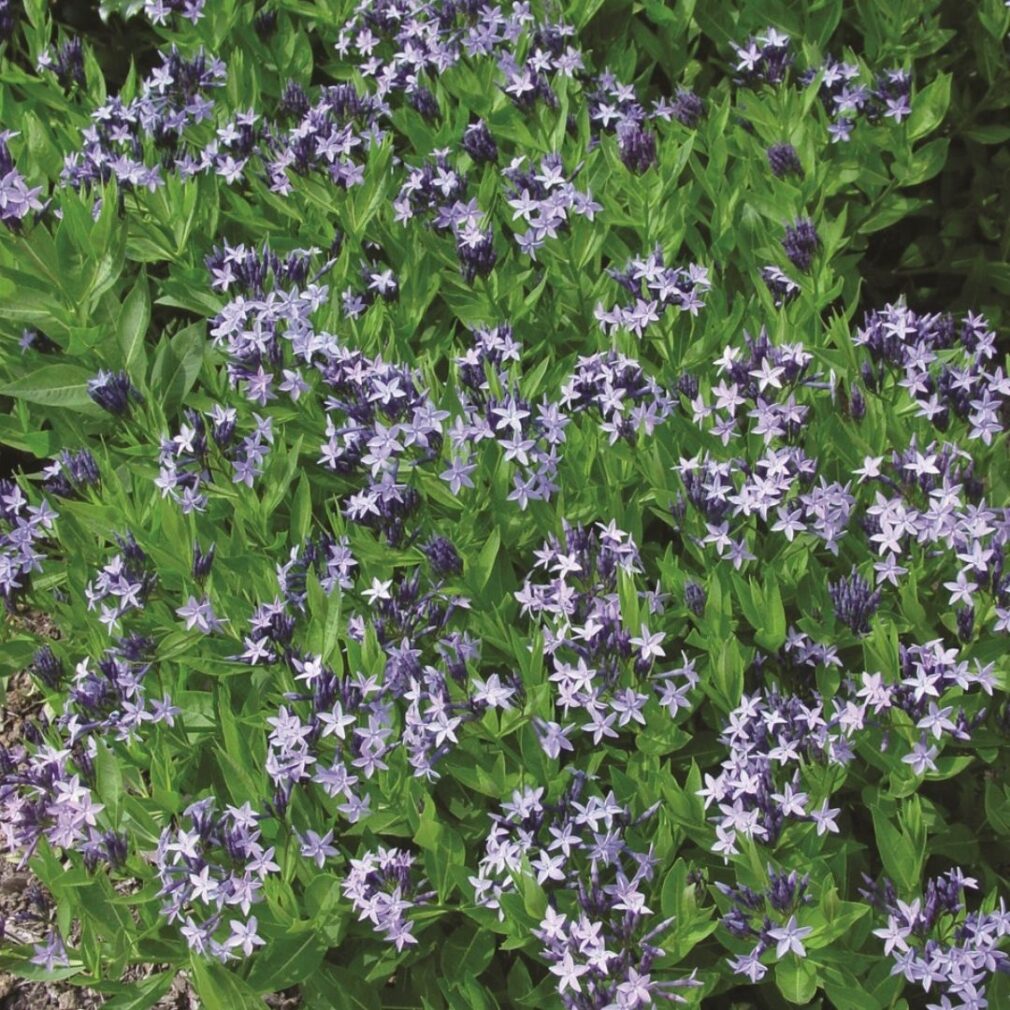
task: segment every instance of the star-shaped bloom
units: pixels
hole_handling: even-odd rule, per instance
[[[776,951],[777,957],[782,957],[787,953],[791,951],[799,957],[805,957],[806,951],[801,941],[813,931],[811,927],[799,927],[796,916],[792,914],[785,926],[775,929],[769,930],[768,936],[777,941]]]

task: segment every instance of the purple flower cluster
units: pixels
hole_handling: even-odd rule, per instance
[[[815,255],[821,246],[821,242],[813,222],[806,218],[799,218],[793,224],[785,226],[785,234],[782,242],[783,248],[790,262],[798,269],[803,272],[809,272]]]
[[[985,997],[987,978],[995,972],[1010,973],[1010,958],[997,947],[1010,933],[1010,915],[1001,897],[998,907],[986,912],[967,910],[966,891],[978,889],[978,882],[956,866],[942,875],[928,880],[922,896],[906,902],[899,899],[890,881],[872,884],[862,892],[872,905],[888,916],[886,926],[873,932],[884,941],[884,953],[894,959],[892,974],[903,974],[907,981],[918,984],[925,993],[936,993],[937,1001],[928,1004],[928,1010],[982,1010],[991,1005]]]
[[[382,678],[362,674],[337,676],[317,655],[302,655],[289,646],[295,622],[289,617],[278,634],[274,629],[284,609],[261,607],[254,617],[253,634],[245,640],[255,654],[242,657],[274,663],[282,655],[303,689],[285,694],[288,703],[309,703],[311,714],[306,718],[284,706],[268,721],[272,727],[267,768],[277,789],[277,803],[286,804],[295,785],[312,780],[331,798],[344,797],[335,809],[353,823],[369,812],[371,796],[365,791],[367,781],[388,768],[388,757],[401,747],[414,774],[434,782],[439,776],[434,765],[458,742],[457,729],[491,703],[491,693],[498,690],[494,704],[502,705],[515,690],[506,688],[495,674],[491,688],[475,678],[472,698],[457,701],[450,684],[468,693],[468,664],[479,662],[479,644],[468,635],[448,630],[454,615],[469,605],[466,599],[443,589],[443,576],[457,572],[458,556],[451,542],[437,537],[429,546],[435,558],[429,561],[434,578],[423,578],[421,568],[409,574],[398,572],[388,580],[373,578],[370,587],[362,592],[368,610],[348,617],[346,632],[351,641],[362,643],[370,629],[386,658]],[[330,545],[345,556],[344,580],[353,561],[344,547]],[[289,563],[284,572],[285,583],[290,583]]]
[[[44,837],[54,848],[90,852],[93,857],[99,853],[112,865],[120,865],[125,854],[120,836],[99,829],[98,815],[105,809],[103,805],[95,802],[91,788],[72,767],[70,751],[39,743],[30,752],[22,743],[8,749],[0,746],[0,824],[5,848],[21,855],[21,865],[26,865]],[[87,755],[83,764],[88,767]]]
[[[550,576],[546,582],[533,582],[535,572],[528,575],[515,595],[522,612],[540,623],[544,653],[550,660],[549,680],[554,686],[554,705],[564,713],[562,723],[541,720],[537,725],[542,748],[552,759],[575,748],[569,737],[576,729],[591,735],[594,745],[647,724],[647,706],[652,696],[671,718],[691,709],[689,693],[699,680],[693,662],[684,658],[682,665],[660,672],[655,664],[665,657],[664,633],[649,629],[664,612],[664,594],[635,588],[649,615],[632,634],[623,627],[618,590],[620,573],[633,577],[640,572],[638,549],[629,536],[611,523],[586,528],[565,524],[562,538],[551,537],[536,554],[536,567]],[[585,721],[575,721],[573,711]]]
[[[235,441],[237,409],[216,404],[205,417],[195,410],[187,409],[184,414],[185,418],[176,435],[162,439],[159,450],[160,473],[154,482],[164,497],[169,497],[180,506],[183,514],[206,511],[209,500],[208,490],[213,486],[215,473],[225,472],[222,464],[228,464],[232,483],[240,483],[251,488],[263,469],[263,464],[273,442],[272,418],[253,413],[254,430],[239,441]],[[208,420],[210,438],[208,442]]]
[[[799,285],[785,274],[778,266],[769,265],[762,268],[761,273],[762,279],[772,295],[776,307],[780,307],[797,296],[801,290]]]
[[[904,715],[894,726],[907,726],[909,717],[922,734],[901,759],[918,775],[936,771],[937,744],[945,737],[966,742],[986,713],[972,703],[957,703],[975,685],[991,697],[995,684],[994,665],[960,659],[956,649],[946,649],[940,639],[925,644],[900,647],[901,679],[889,683],[881,673],[863,673],[860,678],[846,677],[834,699],[805,689],[801,695],[784,693],[775,685],[744,696],[727,721],[720,739],[730,752],[718,775],[704,775],[704,787],[698,792],[707,807],[717,804],[715,851],[727,857],[738,853],[736,842],[740,836],[774,845],[790,821],[814,823],[817,835],[840,831],[835,821],[841,810],[831,807],[823,785],[831,780],[813,772],[815,765],[844,767],[855,759],[854,741],[861,735],[874,733],[874,747],[887,751],[893,730],[887,713],[894,708]],[[813,644],[808,636],[791,629],[776,661],[783,679],[798,670],[811,670],[820,665],[842,666],[836,651]],[[768,656],[755,665],[763,683],[769,682]],[[902,739],[916,736],[902,729]],[[798,680],[807,683],[809,672]]]
[[[193,953],[215,957],[223,963],[238,957],[240,950],[246,958],[265,942],[257,933],[257,917],[249,915],[253,905],[263,900],[262,889],[271,876],[281,871],[274,859],[274,846],[264,847],[259,826],[260,816],[247,802],[240,807],[228,806],[222,814],[216,810],[216,799],[211,796],[188,805],[177,824],[162,831],[153,858],[163,900],[161,912],[168,923],[183,922],[179,929]]]
[[[324,593],[329,596],[337,589],[347,590],[353,587],[352,569],[357,566],[346,534],[338,537],[323,533],[301,545],[291,548],[288,561],[275,567],[280,590],[287,604],[299,612],[304,613],[307,601],[307,578],[310,570],[314,572]],[[268,622],[265,630],[270,631],[273,625]]]
[[[145,553],[137,544],[132,534],[128,534],[124,537],[116,537],[120,550],[85,587],[88,610],[93,611],[101,604],[100,621],[111,633],[126,613],[133,610],[143,610],[147,598],[157,582],[157,576]]]
[[[471,347],[455,361],[461,385],[457,391],[463,410],[448,431],[453,463],[441,475],[455,495],[463,487],[474,487],[469,475],[476,469],[475,456],[481,441],[491,440],[499,445],[504,461],[513,467],[513,489],[507,497],[525,510],[530,500],[547,500],[557,489],[555,482],[560,448],[567,439],[565,430],[571,419],[546,397],[538,407],[524,399],[513,363],[521,363],[521,345],[515,340],[510,326],[476,327],[471,334]]]
[[[797,912],[814,900],[808,892],[809,875],[800,876],[795,870],[787,874],[777,872],[770,864],[767,869],[768,885],[761,893],[746,885],[733,885],[717,882],[715,886],[730,903],[730,908],[722,917],[721,924],[734,938],[756,942],[748,953],[730,960],[729,965],[735,973],[745,976],[753,983],[760,982],[769,967],[761,962],[762,955],[774,946],[777,959],[791,953],[801,958],[807,956],[803,940],[814,931],[811,926],[799,926]],[[777,925],[772,916],[789,916],[784,924]]]
[[[590,191],[577,189],[572,181],[579,169],[567,177],[560,154],[547,154],[540,160],[539,171],[523,167],[528,159],[523,154],[515,158],[500,173],[510,185],[505,203],[513,210],[512,222],[521,221],[527,226],[524,232],[515,232],[515,242],[522,253],[536,260],[536,251],[544,247],[548,238],[553,239],[571,227],[571,216],[580,216],[592,222],[596,213],[602,210],[602,205],[594,200]]]
[[[38,543],[46,538],[48,531],[53,529],[57,514],[43,498],[39,506],[33,506],[21,488],[12,480],[0,479],[0,595],[7,610],[13,610],[18,597],[26,592],[31,573],[42,570],[41,563],[45,556],[37,547]]]
[[[161,723],[171,727],[180,711],[165,694],[161,699],[148,697],[146,681],[152,671],[155,646],[154,641],[139,634],[131,634],[118,640],[116,645],[106,650],[97,664],[97,671],[91,669],[91,657],[86,658],[77,664],[69,685],[63,714],[56,720],[56,724],[65,734],[65,739],[73,746],[84,738],[91,747],[94,740],[108,738],[130,742],[138,741],[143,725]]]
[[[997,356],[996,335],[983,317],[970,312],[959,322],[947,313],[918,314],[901,303],[867,314],[852,343],[867,350],[871,360],[863,367],[863,380],[868,391],[882,394],[888,387],[901,386],[915,403],[917,416],[926,418],[938,431],[945,432],[958,421],[968,422],[968,437],[989,446],[1007,423],[1010,379],[999,364],[989,369],[988,363]]]
[[[430,217],[435,232],[451,232],[454,236],[462,273],[468,283],[491,272],[496,262],[492,229],[483,225],[483,214],[475,199],[465,200],[468,186],[468,176],[464,169],[454,169],[449,162],[450,148],[439,148],[421,167],[408,168],[407,177],[393,203],[395,221],[405,222],[423,216]],[[472,150],[482,160],[494,160],[498,150],[485,124],[481,122],[470,127],[464,136],[463,149]]]
[[[100,370],[97,376],[87,382],[87,391],[92,400],[108,412],[118,416],[123,416],[129,411],[131,402],[142,402],[142,397],[133,385],[125,372],[112,373]]]
[[[43,485],[48,493],[67,499],[81,498],[86,489],[98,487],[101,481],[101,476],[97,463],[89,450],[83,449],[77,451],[63,450],[57,459],[42,469]]]
[[[797,151],[791,144],[785,143],[773,144],[767,149],[766,154],[772,173],[779,178],[783,178],[789,175],[803,176],[803,169]]]
[[[369,921],[398,951],[417,943],[406,913],[436,897],[434,891],[426,890],[427,882],[422,879],[418,880],[414,871],[414,856],[406,850],[379,847],[375,850],[365,852],[363,856],[349,860],[349,869],[342,883],[343,892],[351,902],[360,921]]]
[[[849,140],[857,118],[861,116],[872,123],[888,117],[898,123],[910,114],[910,94],[911,80],[907,71],[896,69],[885,71],[870,85],[859,83],[860,69],[854,65],[837,61],[829,57],[822,66],[810,66],[796,75],[796,81],[802,87],[807,87],[820,75],[818,96],[832,120],[828,128],[833,142]],[[771,26],[760,34],[750,37],[743,45],[733,44],[737,59],[735,69],[737,83],[754,89],[763,85],[779,86],[786,81],[795,63],[790,37]]]
[[[183,135],[187,127],[210,119],[215,105],[205,92],[223,85],[226,75],[225,63],[216,59],[209,60],[202,52],[187,61],[174,46],[170,52],[161,54],[162,62],[143,82],[141,96],[125,104],[118,96],[107,101],[93,112],[93,124],[82,131],[83,150],[67,156],[61,178],[64,184],[80,189],[115,178],[121,187],[156,189],[163,184],[162,168],[190,174],[200,168],[200,161],[194,157],[195,142],[185,140]],[[147,164],[152,152],[158,157],[157,164]]]
[[[494,814],[477,875],[469,877],[478,905],[496,910],[503,919],[513,900],[521,903],[516,882],[527,874],[550,893],[536,936],[543,945],[542,954],[556,980],[557,991],[566,1010],[603,1010],[606,1006],[626,1010],[650,1004],[654,996],[686,1003],[675,989],[700,985],[693,975],[675,980],[653,979],[654,963],[663,953],[656,940],[671,927],[672,921],[650,922],[653,912],[646,902],[658,861],[652,850],[638,851],[633,840],[636,828],[655,815],[656,806],[636,816],[628,806],[618,802],[612,790],[605,796],[588,793],[589,775],[576,771],[556,802],[545,802],[543,787],[517,788],[498,814]]]
[[[55,54],[50,50],[45,51],[38,57],[37,66],[39,70],[50,70],[55,73],[62,89],[68,90],[73,86],[84,89],[85,83],[84,55],[83,46],[79,37],[74,37],[61,45]]]
[[[869,583],[854,569],[848,578],[828,582],[828,591],[838,620],[856,634],[861,636],[870,633],[870,620],[880,605],[881,591],[872,589]]]
[[[561,405],[576,414],[587,410],[600,416],[600,431],[606,434],[611,445],[621,440],[634,444],[640,431],[650,436],[656,427],[670,416],[674,408],[674,401],[651,376],[646,375],[639,363],[617,352],[612,351],[579,358],[574,370],[561,389]]]
[[[43,206],[38,197],[42,187],[29,187],[21,174],[16,168],[8,147],[8,141],[18,134],[5,130],[0,132],[0,219],[12,231],[19,231],[22,219],[32,210],[41,211]]]
[[[704,306],[703,296],[711,287],[707,269],[694,263],[685,268],[665,266],[662,249],[658,245],[647,258],[633,258],[623,270],[608,270],[609,275],[634,299],[634,306],[627,308],[617,305],[608,311],[599,303],[594,314],[603,332],[609,334],[620,328],[626,329],[641,338],[647,325],[660,321],[670,306],[685,311],[695,317]]]

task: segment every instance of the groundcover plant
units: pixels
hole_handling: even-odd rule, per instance
[[[634,1010],[648,1007],[984,1010],[1010,1006],[1010,761],[1008,371],[1002,326],[1010,288],[1009,11],[1002,2],[694,0],[117,0],[98,4],[0,0],[0,590],[5,608],[0,660],[0,848],[12,903],[0,895],[0,978],[14,1001],[24,981],[61,984],[61,1007],[246,1009],[283,1004],[317,1010]]]

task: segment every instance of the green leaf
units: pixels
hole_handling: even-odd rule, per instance
[[[911,157],[905,166],[895,165],[895,174],[902,186],[910,186],[919,184],[932,178],[940,172],[946,162],[949,145],[949,140],[945,138],[937,138],[921,146]]]
[[[171,988],[175,975],[174,971],[163,971],[146,979],[130,984],[128,991],[120,993],[102,1004],[104,1010],[148,1010],[156,1004]]]
[[[306,1004],[309,1010],[380,1010],[381,1002],[375,986],[364,983],[357,973],[343,968],[328,966],[317,972],[305,987]]]
[[[258,993],[276,992],[301,983],[311,977],[321,963],[328,947],[313,928],[296,934],[267,939],[266,945],[261,949],[254,962],[247,978],[248,985]]]
[[[806,1006],[816,993],[818,985],[818,973],[815,965],[790,953],[775,965],[775,979],[777,987],[786,1000],[794,1004]]]
[[[497,527],[492,530],[480,552],[472,568],[468,573],[478,595],[488,583],[496,561],[501,541]]]
[[[998,835],[1010,835],[1010,802],[1007,797],[1006,788],[992,781],[987,781],[985,787],[985,794],[984,801],[986,818],[990,826]]]
[[[205,323],[200,322],[182,329],[169,341],[162,344],[153,364],[149,388],[161,396],[165,416],[173,416],[194,384],[201,369],[205,344]]]
[[[74,410],[99,410],[87,393],[86,383],[95,374],[77,365],[65,364],[53,364],[44,366],[0,388],[0,393],[37,404]]]
[[[865,990],[861,983],[851,972],[836,968],[825,968],[824,972],[823,989],[836,1010],[876,1010],[880,1005],[879,1001]]]
[[[925,856],[925,832],[916,832],[915,835],[903,829],[895,828],[883,811],[877,807],[871,807],[871,813],[880,856],[887,874],[895,881],[902,893],[907,893],[918,888]],[[917,804],[917,797],[906,802],[906,810]]]
[[[303,470],[296,488],[292,506],[290,527],[291,545],[301,544],[306,538],[311,527],[312,515],[311,483],[309,479],[308,472]]]
[[[117,328],[117,338],[122,355],[123,366],[133,382],[138,385],[142,383],[146,372],[144,344],[151,316],[151,303],[146,274],[142,272],[121,307]]]
[[[934,130],[942,121],[950,104],[951,88],[951,73],[941,73],[915,96],[911,113],[906,124],[909,139],[915,140]]]
[[[494,934],[489,931],[466,925],[458,929],[447,938],[442,948],[441,963],[443,974],[451,980],[477,977],[487,968],[493,958],[496,946]]]
[[[243,980],[219,964],[207,962],[195,955],[191,959],[191,969],[194,986],[202,1004],[202,1010],[265,1010],[266,1004]]]

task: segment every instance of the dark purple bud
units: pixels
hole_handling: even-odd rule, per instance
[[[265,41],[273,35],[276,29],[277,23],[277,11],[270,9],[264,9],[257,14],[254,19],[254,29],[257,35],[260,39]]]
[[[433,93],[426,86],[418,86],[409,92],[408,98],[411,106],[426,120],[432,121],[438,118],[439,114],[438,104]]]
[[[706,603],[706,595],[705,591],[701,585],[693,581],[686,582],[684,590],[684,602],[686,607],[699,618],[703,615]]]
[[[967,644],[973,638],[975,613],[973,606],[964,606],[958,610],[956,617],[957,631],[958,636],[961,642]]]
[[[202,581],[207,578],[211,570],[215,556],[216,544],[212,544],[206,553],[202,552],[200,545],[197,541],[194,545],[192,567],[192,574],[194,579],[198,581]]]
[[[820,240],[813,223],[810,219],[803,218],[797,220],[794,224],[786,226],[784,238],[782,244],[788,258],[797,268],[805,272],[810,270],[814,256],[820,246]]]
[[[92,400],[108,412],[118,416],[125,415],[129,409],[131,400],[138,401],[142,399],[138,391],[134,388],[125,372],[111,373],[99,370],[98,375],[87,382],[87,391]]]
[[[424,551],[433,569],[439,576],[447,578],[460,575],[463,569],[462,561],[453,544],[447,538],[436,536],[424,547]]]
[[[783,178],[788,175],[803,176],[803,171],[797,151],[791,144],[782,143],[770,146],[766,152],[770,168],[776,177]]]
[[[63,676],[63,670],[62,663],[54,654],[49,646],[43,646],[35,654],[33,658],[33,669],[46,686],[55,690],[61,683]]]
[[[468,126],[464,132],[461,143],[462,148],[476,164],[483,164],[496,162],[498,155],[497,146],[486,124],[482,119],[477,122]]]
[[[621,161],[630,171],[641,175],[657,162],[656,141],[655,134],[643,128],[641,124],[632,119],[624,119],[617,126],[618,145]]]
[[[705,112],[703,100],[693,91],[679,87],[672,105],[672,115],[683,125],[690,128],[695,128]]]
[[[850,412],[853,420],[860,421],[865,417],[866,409],[866,404],[865,399],[859,386],[854,384],[851,391],[850,402]]]
[[[869,622],[879,605],[881,594],[879,590],[872,590],[869,584],[854,569],[848,578],[828,583],[828,591],[835,609],[836,617],[858,635],[868,634],[870,630]]]

